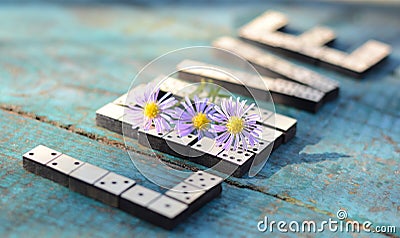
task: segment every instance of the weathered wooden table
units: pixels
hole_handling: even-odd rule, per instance
[[[0,148],[0,237],[116,237],[159,236],[248,236],[267,235],[257,231],[257,222],[267,215],[269,219],[289,221],[315,220],[320,221],[335,218],[338,209],[345,209],[350,219],[362,222],[368,220],[375,225],[395,225],[400,233],[400,69],[398,65],[400,54],[400,7],[366,7],[358,5],[314,4],[300,5],[296,4],[278,5],[257,3],[249,5],[231,4],[213,6],[197,5],[152,7],[129,5],[74,5],[69,6],[41,5],[35,6],[1,5],[0,10],[0,123],[1,127]],[[222,196],[206,206],[173,231],[168,232],[25,171],[22,166],[21,154],[40,143],[115,172],[134,178],[147,186],[154,186],[136,170],[123,146],[123,137],[95,126],[95,111],[127,90],[134,75],[148,62],[159,55],[178,48],[196,45],[209,45],[212,40],[222,35],[234,35],[237,28],[267,9],[281,10],[289,15],[293,29],[305,30],[316,24],[328,25],[337,31],[339,47],[353,49],[371,37],[391,44],[394,51],[386,66],[366,79],[356,80],[314,67],[318,71],[341,82],[341,94],[339,99],[324,106],[320,112],[313,114],[278,105],[276,111],[298,119],[298,132],[296,138],[276,151],[260,174],[252,179],[228,178],[224,184]],[[146,158],[146,150],[137,144],[138,157]],[[325,232],[324,236],[337,236],[342,234]],[[173,162],[179,159],[166,156],[165,160]],[[157,167],[150,172],[157,175]],[[275,235],[289,235],[275,231]]]

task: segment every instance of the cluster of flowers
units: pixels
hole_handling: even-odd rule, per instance
[[[224,150],[236,150],[241,142],[244,150],[247,150],[248,145],[254,146],[257,142],[262,129],[255,123],[259,117],[257,114],[249,114],[249,110],[255,106],[253,102],[250,106],[246,106],[246,101],[238,98],[236,100],[223,98],[219,106],[211,103],[208,98],[202,99],[195,97],[193,102],[187,97],[179,104],[177,100],[168,92],[158,100],[159,88],[154,88],[152,84],[148,84],[143,95],[137,96],[137,103],[139,107],[130,105],[129,116],[133,123],[133,127],[139,126],[145,130],[149,130],[154,125],[157,132],[169,131],[173,129],[177,131],[179,136],[183,137],[191,133],[196,134],[200,140],[204,136],[214,138],[218,146],[222,145]]]

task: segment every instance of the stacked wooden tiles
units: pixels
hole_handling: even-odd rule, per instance
[[[255,113],[260,115],[258,122],[262,130],[259,143],[245,151],[242,147],[236,151],[225,151],[223,148],[216,146],[214,140],[206,137],[198,140],[197,136],[190,134],[184,137],[179,137],[175,131],[159,133],[153,128],[149,130],[145,131],[138,128],[133,128],[131,123],[127,120],[126,113],[129,111],[124,106],[126,95],[124,95],[112,102],[106,105],[96,111],[96,123],[97,125],[118,133],[124,133],[124,135],[133,138],[137,138],[140,144],[150,147],[153,149],[179,157],[208,167],[212,167],[218,171],[228,174],[232,174],[237,177],[241,177],[248,172],[252,165],[255,166],[265,163],[270,153],[282,144],[287,142],[295,136],[297,122],[295,119],[260,108],[252,108],[249,113],[253,114]],[[175,98],[184,97],[187,92],[175,92],[169,89],[161,87],[161,90],[166,90],[174,94]],[[190,83],[171,78],[170,83],[174,85],[182,85]]]
[[[370,40],[350,53],[344,52],[327,46],[327,44],[335,40],[336,36],[333,30],[326,27],[317,26],[297,36],[286,33],[279,30],[285,27],[289,23],[287,18],[283,13],[272,11],[268,11],[263,14],[244,26],[239,31],[239,36],[244,39],[258,44],[287,55],[296,57],[324,67],[331,68],[337,71],[356,77],[362,77],[372,68],[388,56],[391,51],[391,47],[384,43],[374,40]]]
[[[134,180],[117,174],[79,160],[62,153],[41,145],[40,145],[23,155],[23,165],[25,169],[33,173],[51,180],[69,188],[74,191],[102,202],[111,206],[116,207],[126,212],[159,226],[167,229],[171,229],[177,225],[194,212],[219,195],[222,190],[221,184],[223,179],[217,176],[201,171],[192,174],[186,179],[167,191],[163,194],[137,184]]]

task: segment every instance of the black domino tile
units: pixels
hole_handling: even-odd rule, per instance
[[[215,170],[219,171],[224,173],[231,174],[235,177],[242,177],[246,174],[247,174],[255,158],[255,154],[249,151],[245,151],[241,148],[237,148],[237,150],[235,151],[223,151],[217,156],[222,159],[219,163],[215,165]]]
[[[173,188],[166,192],[166,195],[189,205],[189,211],[192,213],[198,210],[206,204],[212,200],[220,195],[222,191],[222,183],[223,179],[217,176],[207,173],[203,171],[197,171],[191,175],[184,181],[180,183]],[[197,185],[195,179],[204,179],[200,181],[202,182],[210,183],[210,187],[205,188]],[[191,201],[187,199],[186,195],[190,195],[193,191],[196,195],[196,192],[201,192],[200,196]],[[191,189],[187,189],[188,193],[184,190],[183,186],[191,187]],[[188,181],[193,178],[192,182]],[[176,197],[180,197],[179,199]]]
[[[96,125],[102,127],[107,128],[107,129],[117,133],[122,134],[122,121],[120,120],[124,115],[124,107],[117,105],[118,104],[109,103],[104,106],[98,110],[96,112]]]
[[[37,175],[42,176],[47,178],[49,176],[48,169],[45,165],[50,162],[62,155],[63,154],[59,152],[49,148],[42,145],[40,145],[29,151],[23,155],[23,166],[26,170],[31,172]]]
[[[249,170],[249,174],[250,176],[254,176],[256,174],[262,169],[269,158],[269,156],[273,149],[273,142],[263,141],[259,141],[256,145],[250,148],[250,151],[254,153],[255,155],[250,168]],[[263,145],[266,148],[262,150]]]
[[[259,134],[259,140],[268,142],[273,143],[272,150],[273,150],[277,149],[280,145],[284,143],[284,134],[281,132],[275,129],[263,126],[262,127],[262,132],[260,136]]]
[[[281,145],[284,143],[284,138],[283,133],[278,137],[277,137],[275,141],[272,142],[274,142],[272,150],[274,151],[275,150]]]
[[[135,139],[138,139],[138,135],[139,131],[138,132],[139,127],[137,127],[133,128],[132,124],[130,124],[124,116],[121,120],[122,122],[122,133],[119,133],[127,137]],[[105,127],[103,128],[107,128],[107,129],[109,128]]]
[[[146,220],[151,221],[151,216],[147,212],[147,206],[154,200],[162,195],[161,193],[152,190],[147,188],[140,185],[136,185],[122,193],[119,199],[119,208],[124,211],[130,214]]]
[[[205,191],[201,188],[199,188],[184,182],[181,182],[180,184],[166,192],[166,195],[177,200],[187,204],[189,207],[189,212],[191,213],[195,212],[212,200],[220,195],[222,191],[222,187],[220,182],[209,190]],[[193,194],[197,194],[200,193],[199,197],[193,200],[194,201],[189,201],[188,197],[186,196],[190,196]],[[196,190],[194,190],[187,192],[183,190],[184,188],[182,187],[189,187],[196,188]]]
[[[165,148],[162,152],[178,157],[187,158],[185,159],[191,160],[190,156],[192,152],[190,146],[194,144],[197,140],[197,135],[191,134],[182,137],[176,132],[178,131],[171,131],[170,133],[166,134],[163,138],[165,142]]]
[[[169,197],[157,192],[153,191],[149,191],[145,188],[139,185],[137,185],[126,191],[121,197],[120,200],[120,209],[128,213],[146,221],[153,224],[161,227],[168,230],[172,230],[174,228],[189,216],[192,215],[188,205]],[[153,197],[149,197],[150,200],[145,202],[139,201],[136,198],[140,196],[148,196],[149,193],[155,193]],[[171,209],[170,215],[155,210],[155,204],[159,204],[162,206],[157,206],[158,209]]]
[[[199,157],[194,157],[193,161],[199,164],[209,167],[213,167],[214,170],[237,177],[242,177],[248,170],[251,162],[254,158],[252,153],[247,153],[251,156],[243,163],[236,163],[235,159],[230,159],[230,156],[222,156],[222,154],[230,153],[224,150],[221,146],[217,146],[214,141],[214,139],[204,137],[191,147],[193,155],[197,155]]]
[[[270,128],[282,133],[283,139],[283,143],[287,143],[289,141],[296,135],[297,127],[297,120],[283,115],[282,114],[274,113],[268,110],[252,107],[248,113],[261,113],[261,118],[256,122],[259,124],[263,126],[265,126],[261,128],[266,128],[264,127]],[[279,143],[280,141],[276,142]],[[262,129],[265,130],[267,129]]]
[[[147,221],[162,227],[165,229],[171,230],[185,219],[190,215],[189,207],[185,204],[167,196],[162,195],[152,202],[147,208],[146,213],[152,218]],[[167,216],[172,213],[175,216]],[[165,211],[167,209],[170,211]]]
[[[280,114],[275,114],[274,118],[272,116],[261,122],[260,123],[268,127],[276,129],[281,132],[283,133],[283,143],[286,143],[290,141],[296,135],[297,127],[297,120],[294,119]]]
[[[55,159],[47,163],[45,167],[44,168],[45,171],[43,177],[47,178],[57,183],[67,187],[69,186],[69,174],[70,174],[77,169],[84,165],[85,163],[69,156],[64,154],[62,154],[62,155]]]
[[[222,160],[217,157],[217,155],[222,151],[221,147],[216,145],[214,139],[208,138],[209,137],[204,137],[198,141],[190,147],[190,155],[191,161],[202,165],[208,167],[212,167],[219,163]],[[224,172],[223,169],[218,170]]]
[[[98,181],[109,173],[109,171],[87,163],[71,173],[69,179],[69,187],[71,190],[86,196],[96,199],[98,198],[98,189],[93,185]]]
[[[182,222],[193,213],[215,198],[219,196],[222,191],[221,183],[223,179],[217,176],[201,171],[192,174],[184,181],[169,190],[164,194],[160,193],[136,184],[134,180],[119,175],[100,168],[96,166],[83,162],[41,145],[40,145],[23,155],[24,167],[28,171],[60,183],[74,191],[90,197],[109,205],[120,209],[139,218],[166,229],[172,229]],[[40,167],[47,169],[50,167],[58,172],[69,178],[68,183],[64,184],[65,179],[55,179],[46,175],[47,170],[41,170]]]
[[[139,129],[138,132],[138,142],[142,145],[146,146],[153,149],[153,150],[157,150],[163,152],[167,150],[167,146],[163,137],[164,136],[170,132],[157,132],[155,128],[156,127],[151,127],[150,129],[146,131],[143,129]]]
[[[186,184],[196,188],[199,188],[206,192],[203,194],[193,202],[188,202],[190,205],[190,209],[192,212],[196,211],[205,204],[206,204],[214,198],[220,196],[222,189],[222,184],[223,180],[221,177],[202,171],[197,171],[184,180],[180,185]],[[177,190],[185,193],[182,188],[181,190],[177,184],[178,189]],[[172,196],[168,191],[166,195]],[[180,201],[183,201],[184,196],[183,195]]]
[[[119,134],[122,134],[122,122],[118,120],[110,118],[100,114],[96,114],[96,125],[100,127],[106,128],[109,130]]]
[[[119,207],[119,196],[125,191],[137,183],[133,180],[117,174],[111,172],[106,175],[97,181],[94,185],[94,196],[93,198],[113,207]]]

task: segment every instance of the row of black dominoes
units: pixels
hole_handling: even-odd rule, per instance
[[[138,127],[132,129],[132,125],[126,117],[126,108],[123,104],[119,104],[124,98],[128,97],[124,94],[113,102],[107,104],[96,111],[96,125],[117,133],[132,138],[137,139],[138,131]],[[276,134],[282,134],[283,143],[285,143],[292,139],[296,135],[297,120],[293,118],[264,109],[253,107],[250,113],[255,113],[260,115],[260,118],[257,122],[263,126],[265,132],[262,137],[263,139],[274,140],[275,136],[270,136]],[[179,84],[189,84],[189,83],[178,79],[170,78],[168,82],[174,85]],[[183,91],[175,91],[177,92],[172,92],[176,97],[181,98],[187,96],[187,92]],[[161,85],[161,90],[167,90],[164,92],[171,92],[166,84]]]
[[[111,115],[113,110],[117,111],[121,109],[119,105],[111,104],[107,104],[98,111],[96,121],[98,125],[115,132],[120,133],[123,129],[124,135],[128,135],[133,138],[138,138],[140,144],[150,147],[161,152],[167,153],[208,167],[212,167],[220,163],[215,169],[223,173],[232,174],[237,177],[242,177],[249,169],[252,164],[256,165],[261,163],[263,159],[267,158],[271,151],[279,147],[285,140],[284,134],[280,131],[265,126],[261,126],[262,129],[261,142],[253,147],[249,148],[249,152],[250,158],[240,151],[237,156],[240,161],[228,160],[222,161],[217,155],[222,154],[223,149],[216,147],[211,139],[207,138],[198,141],[196,136],[190,135],[185,137],[179,138],[174,131],[171,132],[157,133],[155,129],[151,129],[147,131],[139,130],[139,128],[132,128],[132,124],[124,121],[122,115],[117,121],[99,112],[106,112]],[[296,132],[290,131],[288,132],[293,134]],[[198,154],[202,152],[208,152],[204,154]],[[114,129],[119,127],[119,131]],[[243,154],[244,158],[240,158]]]
[[[226,68],[218,66],[190,60],[183,60],[177,67],[179,74],[179,78],[194,82],[200,82],[204,79],[210,79],[215,83],[227,88],[232,92],[257,99],[269,101],[270,99],[269,95],[266,91],[267,85],[274,102],[313,112],[317,112],[325,100],[325,93],[307,86],[291,81],[283,79],[266,77],[262,75],[261,79],[256,75]]]
[[[123,95],[112,103],[107,104],[96,112],[96,124],[110,130],[119,133],[123,131],[124,135],[133,138],[138,138],[140,143],[153,149],[179,157],[209,167],[215,166],[216,170],[224,173],[231,174],[237,177],[241,177],[248,172],[252,165],[256,166],[266,161],[265,160],[272,151],[295,136],[297,122],[295,119],[279,114],[274,114],[273,112],[259,108],[252,108],[250,113],[259,113],[261,116],[258,122],[261,126],[262,132],[260,136],[260,143],[248,149],[248,151],[239,150],[235,152],[231,151],[225,154],[223,149],[214,145],[213,139],[207,138],[197,139],[196,135],[190,135],[181,138],[173,131],[169,132],[157,133],[154,128],[147,131],[139,130],[138,127],[132,129],[132,125],[120,111],[126,109],[124,106],[126,95]],[[176,79],[170,78],[169,83],[176,85],[180,83],[187,83]],[[173,96],[180,97],[186,96],[177,92]]]
[[[44,146],[40,145],[23,155],[23,165],[25,169],[33,173],[51,180],[69,188],[74,191],[95,199],[111,206],[116,207],[126,212],[166,229],[171,229],[177,225],[188,216],[220,194],[222,190],[221,184],[223,179],[217,176],[201,171],[192,174],[182,182],[162,194],[137,184],[134,180],[81,161]]]
[[[391,47],[381,42],[373,40],[368,41],[349,54],[345,52],[325,46],[336,38],[334,31],[326,27],[317,26],[297,36],[282,32],[278,30],[286,26],[288,23],[287,17],[281,13],[272,11],[268,11],[263,14],[244,26],[239,31],[239,36],[244,39],[261,45],[293,57],[299,57],[313,63],[356,77],[363,77],[367,71],[387,57],[391,51]]]
[[[339,86],[338,82],[327,78],[311,70],[294,64],[288,61],[264,51],[255,46],[251,45],[240,40],[229,37],[222,37],[213,42],[213,46],[234,52],[245,59],[255,67],[259,72],[262,75],[273,77],[288,79],[310,87],[325,93],[325,100],[331,100],[337,98],[339,91]]]

